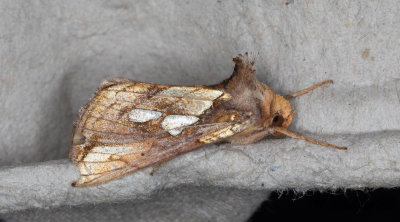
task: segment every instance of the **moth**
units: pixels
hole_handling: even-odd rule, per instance
[[[295,113],[288,100],[307,93],[327,83],[333,83],[330,79],[290,95],[282,96],[277,94],[269,87],[255,78],[254,62],[246,52],[245,56],[240,54],[233,59],[235,65],[233,74],[227,79],[216,85],[204,86],[176,86],[145,83],[119,78],[104,81],[86,106],[81,109],[77,121],[74,126],[70,158],[80,171],[80,178],[71,185],[78,187],[84,187],[98,185],[124,176],[145,167],[156,165],[152,173],[165,163],[175,157],[207,144],[227,142],[237,145],[251,144],[260,140],[268,135],[277,136],[283,134],[293,138],[305,140],[312,143],[337,149],[347,149],[342,147],[309,138],[287,129],[291,123]]]

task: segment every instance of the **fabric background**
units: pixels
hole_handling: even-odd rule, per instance
[[[88,1],[7,0],[0,3],[0,155],[0,219],[16,221],[32,217],[42,220],[65,220],[76,219],[106,221],[116,216],[122,220],[149,221],[245,221],[271,191],[276,189],[317,190],[334,190],[339,188],[392,187],[399,185],[400,173],[400,114],[400,65],[400,3],[394,0],[352,1],[273,1],[154,1]],[[248,146],[210,145],[175,159],[164,166],[153,177],[149,176],[150,167],[121,179],[97,187],[78,189],[69,185],[78,178],[78,171],[67,159],[73,123],[80,107],[84,105],[103,79],[121,77],[150,83],[185,85],[203,85],[217,83],[230,76],[233,69],[232,57],[247,51],[257,53],[257,77],[279,93],[284,94],[297,91],[324,80],[332,79],[335,83],[291,101],[296,113],[291,129],[334,144],[350,147],[348,151],[338,151],[287,138],[269,139]]]

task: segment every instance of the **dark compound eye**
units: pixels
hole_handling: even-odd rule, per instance
[[[284,121],[283,117],[281,115],[278,115],[274,116],[274,117],[272,121],[272,125],[275,126],[282,126],[282,125]]]

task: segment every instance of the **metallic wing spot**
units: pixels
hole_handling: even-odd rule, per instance
[[[209,109],[213,104],[213,102],[211,101],[205,100],[207,101],[201,100],[193,100],[191,104],[188,104],[187,108],[189,112],[190,113],[196,115],[200,115],[204,113],[204,111]]]
[[[194,99],[205,100],[211,100],[211,101],[217,98],[223,94],[223,92],[219,90],[216,90],[199,87],[187,87],[177,86],[175,87],[171,87],[158,93],[157,96],[162,96],[181,97]]]
[[[113,146],[96,146],[91,150],[90,150],[89,154],[93,153],[96,154],[102,154],[107,155],[112,158],[116,158],[115,154],[116,155],[123,156],[129,155],[133,155],[135,154],[140,155],[140,153],[143,153],[148,151],[152,145],[152,140],[145,140],[135,143],[127,143],[122,146],[117,146],[119,145]]]
[[[165,117],[161,124],[163,129],[168,131],[171,135],[175,136],[181,133],[183,129],[184,126],[188,126],[191,125],[199,120],[199,118],[194,116],[176,115],[170,115]]]
[[[108,157],[109,158],[111,154],[95,153],[89,152],[91,153],[88,153],[84,160],[86,162],[104,162],[108,161]]]
[[[79,163],[78,166],[80,170],[81,175],[88,175],[105,173],[109,171],[110,171],[122,168],[126,166],[126,163],[122,161],[110,161],[108,162],[97,162],[91,163],[93,162],[85,163]]]
[[[122,153],[133,152],[136,148],[137,147],[129,146],[96,146],[90,151],[93,152],[101,153],[114,154]],[[139,151],[141,150],[136,150]]]
[[[130,120],[135,122],[139,122],[141,123],[156,119],[162,116],[162,113],[157,111],[148,110],[140,109],[134,109],[130,111],[129,115],[128,115]]]
[[[169,134],[175,136],[181,133],[183,129],[181,128],[177,128],[179,129],[172,129],[167,132],[171,133]]]
[[[216,141],[220,139],[226,138],[233,135],[238,132],[240,132],[241,124],[236,124],[224,128],[220,130],[203,137],[200,138],[199,141],[205,143],[211,143]]]
[[[188,98],[168,97],[155,96],[141,103],[135,104],[135,108],[139,109],[150,110],[158,111],[164,113],[172,113],[180,115],[200,116],[202,114],[213,105],[213,101],[205,100],[192,99]]]
[[[85,176],[81,176],[76,183],[76,185],[79,185],[87,183],[102,176],[103,175],[100,174],[96,175],[91,175]]]
[[[85,165],[87,164],[80,162],[82,163],[78,163],[78,167],[80,171],[81,175],[87,175],[92,174],[91,170],[90,168]]]

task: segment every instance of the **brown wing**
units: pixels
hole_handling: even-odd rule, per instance
[[[176,156],[194,149],[205,143],[212,143],[231,136],[245,128],[248,123],[244,115],[234,110],[219,109],[220,105],[230,99],[230,96],[222,91],[203,87],[192,87],[157,85],[153,84],[141,83],[123,79],[118,79],[104,82],[89,103],[82,109],[75,127],[70,157],[80,170],[81,176],[73,185],[81,187],[95,185],[124,176],[129,173],[158,162],[167,160]]]

